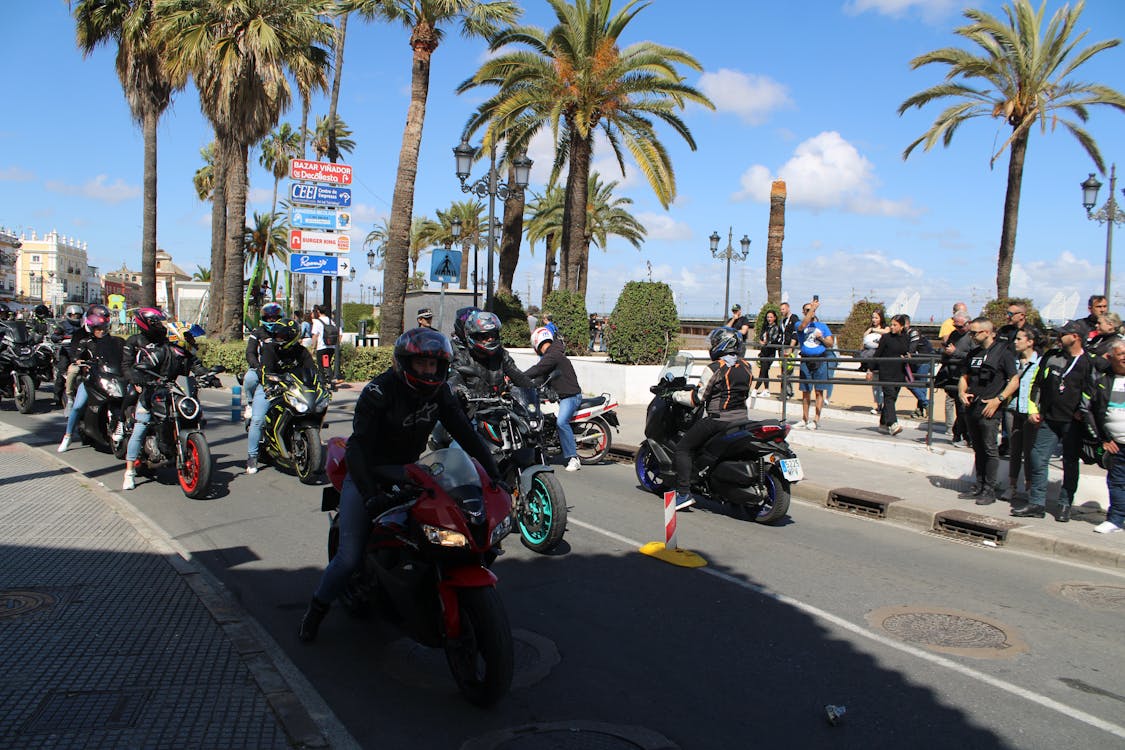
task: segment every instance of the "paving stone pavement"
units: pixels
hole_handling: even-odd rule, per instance
[[[4,665],[0,691],[0,748],[259,748],[328,747],[324,736],[271,661],[246,619],[195,565],[174,552],[132,507],[43,454],[12,441],[0,442],[0,664]]]

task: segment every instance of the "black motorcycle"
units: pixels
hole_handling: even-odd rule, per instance
[[[174,461],[181,489],[188,498],[199,498],[205,496],[209,488],[213,463],[208,444],[202,431],[203,411],[199,401],[185,392],[175,380],[161,378],[149,386],[149,408],[151,415],[138,461],[150,469],[156,469]],[[199,385],[207,387],[220,387],[217,374],[226,370],[217,364],[199,381]],[[128,440],[122,440],[115,448],[115,456],[125,459]],[[127,413],[123,416],[131,422],[134,414]],[[135,412],[131,406],[127,412]]]
[[[303,484],[315,484],[323,466],[324,447],[321,441],[321,432],[332,394],[319,378],[312,377],[311,373],[304,379],[294,372],[287,372],[279,375],[266,375],[261,385],[270,402],[263,425],[258,457],[284,470],[294,472]],[[250,419],[246,419],[245,426],[248,431]]]
[[[790,425],[771,419],[762,421],[743,420],[732,422],[726,430],[713,436],[693,456],[691,491],[715,501],[732,505],[747,518],[763,524],[775,524],[785,517],[789,509],[791,484],[804,478],[799,460],[786,441]],[[676,445],[690,427],[705,415],[702,407],[686,407],[674,401],[673,396],[677,391],[690,390],[687,379],[693,359],[688,355],[679,354],[666,365],[657,384],[649,389],[655,396],[648,406],[645,429],[646,439],[639,448],[635,461],[636,474],[642,488],[657,494],[672,490],[675,483],[674,453]]]
[[[106,362],[100,359],[96,359],[84,366],[85,376],[83,383],[88,397],[82,419],[78,424],[78,429],[83,442],[91,445],[98,451],[120,453],[122,458],[128,441],[122,427],[122,403],[126,386],[120,362]]]
[[[0,325],[0,397],[14,399],[19,413],[26,414],[34,410],[36,386],[34,376],[36,369],[34,341],[25,321],[7,321]]]
[[[45,383],[55,383],[56,367],[61,342],[61,338],[49,334],[34,345],[33,350],[34,369],[32,375],[36,388]]]

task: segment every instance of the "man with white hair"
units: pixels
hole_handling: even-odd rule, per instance
[[[953,322],[958,313],[963,314],[967,322],[969,318],[966,303],[959,301],[954,303],[951,317],[946,319],[941,325],[939,329],[938,338],[943,341],[947,338],[954,329]]]

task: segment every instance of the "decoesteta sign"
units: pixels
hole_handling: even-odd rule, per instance
[[[291,159],[289,174],[291,179],[315,182],[321,182],[344,185],[350,185],[352,181],[352,166],[343,164],[296,159]]]

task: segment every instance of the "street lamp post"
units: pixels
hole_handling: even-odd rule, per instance
[[[514,190],[522,190],[527,187],[533,162],[525,154],[521,154],[512,161],[514,172],[514,184],[510,186],[500,181],[496,166],[496,148],[494,142],[490,148],[490,163],[488,175],[467,186],[466,181],[470,175],[472,162],[479,153],[479,149],[470,145],[466,134],[458,146],[453,149],[456,163],[456,175],[460,180],[462,192],[489,198],[488,226],[489,227],[487,281],[485,310],[492,311],[493,305],[493,281],[495,234],[491,229],[495,221],[495,204],[497,197],[504,203]]]
[[[728,242],[725,250],[719,251],[720,236],[715,230],[709,238],[711,255],[716,258],[725,259],[726,263],[726,273],[724,307],[724,316],[729,310],[730,265],[732,261],[745,261],[748,255],[751,241],[745,233],[740,242],[741,251],[735,251],[732,245],[733,227],[728,230]]]
[[[1095,220],[1100,224],[1105,223],[1107,227],[1104,287],[1104,294],[1107,300],[1111,300],[1111,273],[1113,228],[1115,224],[1125,224],[1125,214],[1118,209],[1115,197],[1116,181],[1115,164],[1111,164],[1109,195],[1107,201],[1097,212],[1092,211],[1096,204],[1098,191],[1102,185],[1095,177],[1094,173],[1090,173],[1087,179],[1081,185],[1083,192],[1083,205],[1087,212],[1088,219]]]

